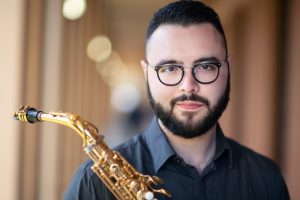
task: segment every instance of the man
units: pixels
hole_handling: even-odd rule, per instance
[[[163,179],[165,183],[161,186],[171,193],[171,199],[186,200],[205,199],[246,200],[262,200],[289,199],[289,195],[284,181],[276,164],[267,158],[225,137],[218,123],[219,119],[226,107],[229,100],[230,84],[230,60],[228,55],[225,35],[218,16],[215,11],[200,2],[185,0],[172,3],[161,9],[155,14],[149,25],[146,40],[146,60],[141,61],[146,79],[149,99],[156,115],[148,129],[138,136],[116,148],[124,157],[131,164],[142,174],[155,175]],[[92,162],[87,160],[80,168],[74,178],[65,196],[66,199],[109,199],[113,198],[111,194],[103,185],[99,179],[90,169]],[[158,194],[157,199],[169,199],[168,197]]]

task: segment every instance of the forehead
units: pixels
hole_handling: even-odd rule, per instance
[[[193,59],[198,59],[202,57],[209,57],[213,56],[222,59],[226,56],[226,52],[225,47],[224,40],[222,36],[211,24],[207,23],[192,25],[187,26],[177,25],[172,24],[162,25],[156,29],[148,40],[146,46],[146,54],[148,61],[157,61],[163,59],[173,59],[181,61],[193,62]]]

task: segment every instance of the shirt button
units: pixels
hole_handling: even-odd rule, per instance
[[[175,162],[179,164],[182,164],[183,162],[183,161],[180,157],[176,156],[178,157],[175,157]]]

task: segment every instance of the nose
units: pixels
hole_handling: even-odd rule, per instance
[[[181,92],[188,93],[196,93],[198,92],[200,88],[200,84],[197,82],[192,74],[192,69],[185,69],[185,71],[183,79],[179,85],[179,89]]]

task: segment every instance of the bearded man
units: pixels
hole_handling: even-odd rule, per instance
[[[147,130],[115,149],[138,171],[143,174],[158,176],[164,180],[162,187],[170,192],[173,200],[259,200],[287,200],[289,196],[286,185],[276,164],[269,159],[224,136],[218,121],[229,101],[230,87],[230,62],[225,35],[217,13],[211,8],[201,2],[184,0],[171,3],[156,12],[149,24],[146,39],[146,59],[141,61],[146,81],[149,100],[155,112],[155,116]],[[111,193],[91,170],[92,161],[88,160],[78,170],[66,194],[64,199],[114,199]],[[156,199],[169,199],[168,197],[157,194]]]

